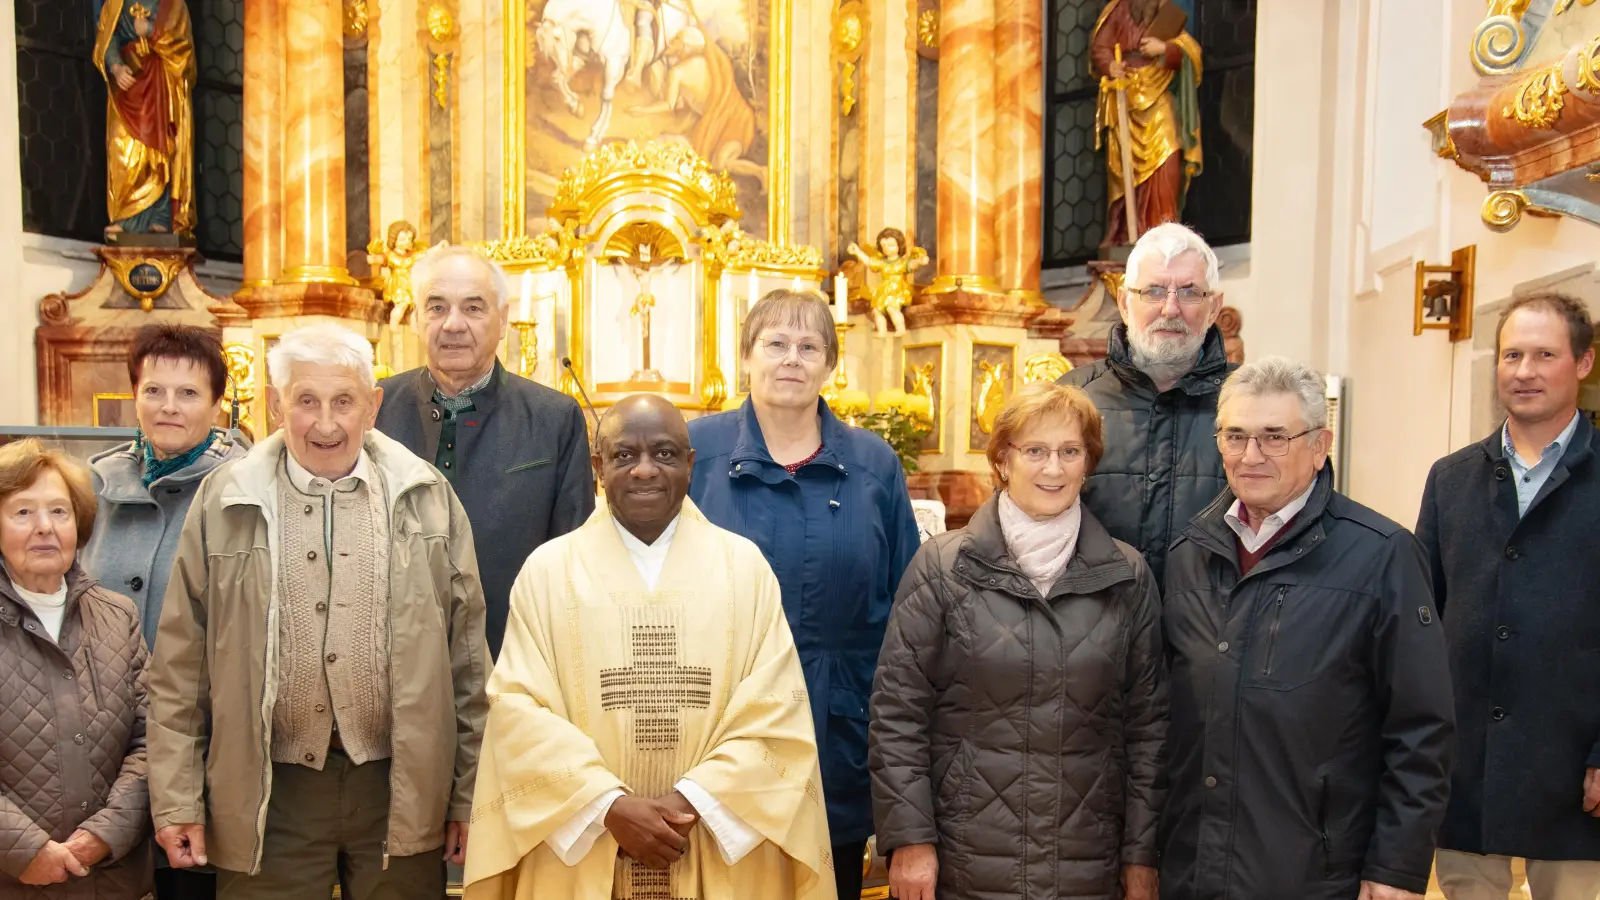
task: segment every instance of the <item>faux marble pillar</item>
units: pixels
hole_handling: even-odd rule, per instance
[[[279,282],[354,284],[345,266],[345,193],[343,92],[340,88],[343,76],[342,8],[339,0],[295,0],[285,4],[284,59],[286,70],[284,101],[284,226],[286,234],[283,272]]]
[[[1043,24],[1042,5],[1036,0],[996,0],[996,51],[997,112],[995,125],[997,273],[1002,290],[1037,299],[1042,257],[1042,225],[1043,129],[1042,118]]]
[[[995,280],[995,131],[996,117],[995,0],[947,0],[942,6],[939,47],[937,226],[939,251],[934,291],[994,291],[999,286]]]
[[[271,283],[282,273],[284,242],[281,197],[283,182],[283,0],[247,0],[244,11],[245,21],[243,116],[243,215],[244,219],[243,288],[250,289]]]

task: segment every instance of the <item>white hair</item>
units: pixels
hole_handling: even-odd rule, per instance
[[[426,300],[428,287],[431,283],[439,266],[448,260],[458,258],[468,258],[480,264],[488,274],[499,308],[504,309],[511,300],[510,286],[506,275],[499,265],[477,250],[467,245],[441,243],[427,250],[414,264],[411,271],[413,291],[420,309]]]
[[[1153,227],[1141,235],[1132,249],[1125,266],[1125,284],[1138,285],[1140,272],[1146,262],[1159,258],[1168,263],[1185,252],[1198,252],[1205,262],[1205,276],[1207,288],[1217,291],[1220,282],[1219,263],[1215,253],[1197,233],[1175,221]]]
[[[267,367],[271,384],[280,391],[288,390],[293,365],[297,363],[324,366],[334,366],[350,369],[362,383],[369,387],[375,386],[373,345],[358,334],[337,324],[325,323],[303,327],[283,335],[267,354]]]
[[[1219,412],[1233,397],[1291,394],[1299,399],[1306,428],[1316,429],[1327,428],[1328,416],[1326,394],[1326,381],[1322,374],[1307,364],[1274,355],[1243,364],[1223,383],[1218,400]]]

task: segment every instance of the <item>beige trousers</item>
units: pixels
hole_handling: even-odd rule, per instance
[[[1506,900],[1512,889],[1512,857],[1486,856],[1440,849],[1435,857],[1438,882],[1447,900]],[[1528,890],[1533,900],[1595,900],[1600,894],[1600,862],[1526,860]]]

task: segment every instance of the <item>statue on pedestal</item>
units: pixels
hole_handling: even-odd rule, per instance
[[[871,310],[876,334],[905,333],[906,325],[902,309],[912,301],[911,272],[929,263],[925,250],[910,245],[902,230],[890,227],[881,230],[876,241],[877,253],[869,253],[853,242],[847,250],[870,270],[880,273],[880,282],[871,297]]]
[[[94,0],[97,20],[94,61],[108,85],[107,128],[107,175],[108,241],[121,234],[192,234],[195,221],[191,93],[197,74],[190,17],[184,0]]]
[[[1106,146],[1109,210],[1102,248],[1132,244],[1143,231],[1179,218],[1190,180],[1202,172],[1199,110],[1195,91],[1202,77],[1201,47],[1184,29],[1187,15],[1169,0],[1109,0],[1092,31],[1090,49],[1091,71],[1102,78],[1096,114],[1096,149]]]
[[[390,318],[391,361],[397,369],[403,369],[404,336],[401,329],[414,310],[415,302],[411,273],[414,262],[427,251],[415,245],[416,229],[408,222],[401,220],[391,223],[384,238],[374,238],[367,248],[369,262],[377,273],[381,268],[383,274],[382,291],[384,299],[392,304]]]

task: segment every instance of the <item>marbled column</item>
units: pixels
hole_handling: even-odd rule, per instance
[[[936,288],[954,289],[954,279],[961,279],[966,289],[994,289],[995,231],[995,43],[994,22],[995,0],[947,0],[942,6],[939,49],[937,224],[939,250]]]
[[[1021,294],[1038,295],[1042,254],[1041,214],[1043,151],[1042,98],[1043,36],[1042,5],[1036,0],[996,0],[996,77],[998,102],[995,129],[997,203],[995,207],[996,235],[998,246],[997,273],[1002,289]]]
[[[243,287],[248,289],[271,283],[280,275],[283,264],[284,238],[281,198],[283,179],[283,35],[284,13],[282,0],[246,0],[244,13],[245,21],[243,116],[243,214],[244,218]]]
[[[354,284],[345,266],[345,204],[342,7],[339,0],[295,0],[285,5],[284,200],[285,254],[281,282]]]

